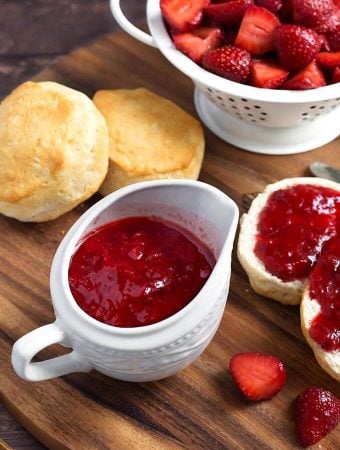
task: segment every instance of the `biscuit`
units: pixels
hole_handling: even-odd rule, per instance
[[[14,90],[0,105],[0,213],[24,221],[44,221],[53,219],[70,210],[96,192],[104,179],[108,166],[108,133],[105,121],[88,97],[82,93],[53,82],[26,82]]]
[[[143,88],[133,89],[107,90],[96,92],[93,101],[106,120],[109,133],[109,169],[106,177],[99,191],[105,195],[123,186],[140,181],[167,178],[182,178],[197,179],[199,174],[204,154],[204,137],[202,128],[199,122],[172,102]]]

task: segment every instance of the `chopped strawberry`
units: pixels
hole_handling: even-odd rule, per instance
[[[185,54],[195,62],[200,64],[203,56],[208,50],[214,49],[221,46],[224,40],[224,32],[219,28],[215,28],[201,27],[191,32],[174,34],[172,35],[173,41],[177,49],[181,51]]]
[[[323,51],[331,51],[331,50],[328,38],[327,38],[326,34],[321,34],[320,37],[321,41],[321,45],[320,50]]]
[[[286,23],[292,23],[293,21],[293,0],[284,0],[283,3],[281,10],[279,11],[279,15],[282,21]]]
[[[211,0],[160,0],[160,6],[163,16],[170,28],[180,32],[185,32],[193,29],[199,26],[203,16],[203,8],[209,4]]]
[[[334,68],[340,67],[340,51],[338,52],[333,52],[335,53],[329,52],[322,52],[318,54],[317,53],[316,59],[317,63],[323,68],[327,70],[331,70],[332,71],[336,69]]]
[[[241,83],[245,83],[249,74],[249,69],[251,58],[250,54],[245,50],[229,45],[213,50],[209,51],[203,56],[202,63],[204,68],[229,80]]]
[[[289,72],[285,70],[278,64],[272,61],[258,60],[253,60],[250,65],[250,69],[249,84],[257,87],[264,88],[274,89],[282,85],[288,76]]]
[[[340,69],[339,67],[335,69],[332,77],[330,82],[331,84],[340,83]]]
[[[335,7],[333,0],[293,0],[293,13],[294,23],[297,24],[303,25],[307,27],[312,28],[316,31],[321,32],[326,32],[325,27],[328,20],[334,11]]]
[[[212,4],[206,7],[205,7],[204,11],[207,17],[211,18],[217,23],[224,25],[239,25],[248,7],[253,4],[253,0],[231,0],[224,3]]]
[[[321,87],[326,85],[326,81],[324,76],[322,72],[319,68],[315,61],[312,62],[286,82],[282,86],[283,89],[292,90],[300,90],[311,89]]]
[[[274,13],[276,13],[281,9],[283,5],[282,0],[255,0],[256,5],[259,6],[263,7],[267,9],[271,12]]]
[[[338,25],[335,29],[328,33],[327,32],[327,37],[329,44],[331,50],[335,52],[340,51],[340,25]]]
[[[285,24],[278,27],[275,32],[275,44],[278,54],[279,59],[284,68],[290,71],[297,71],[308,65],[313,60],[320,49],[321,45],[321,39],[313,30],[297,25],[291,25]]]
[[[282,362],[276,357],[269,355],[258,353],[240,353],[236,355],[230,360],[229,367],[231,373],[238,387],[248,400],[262,400],[271,398],[279,392],[284,386],[286,379],[286,371]]]
[[[277,17],[265,8],[254,6],[250,6],[246,12],[241,23],[235,42],[236,45],[246,50],[254,55],[260,55],[274,49],[274,43],[273,38],[274,32],[280,23]]]
[[[340,421],[340,401],[329,391],[319,387],[312,386],[297,396],[294,405],[294,419],[296,432],[297,432],[300,444],[304,447],[315,444],[334,429]]]

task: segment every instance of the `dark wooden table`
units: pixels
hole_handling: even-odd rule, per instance
[[[0,99],[9,93],[12,89],[25,80],[29,79],[43,68],[51,64],[64,54],[118,28],[109,10],[109,0],[0,0]],[[0,437],[15,450],[40,450],[44,448],[12,418],[0,403]],[[123,6],[128,16],[135,21],[144,21],[145,1],[125,0]]]

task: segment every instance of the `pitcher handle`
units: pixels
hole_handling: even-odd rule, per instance
[[[43,349],[53,344],[65,342],[66,338],[64,331],[58,326],[57,322],[55,322],[41,327],[23,336],[14,344],[12,352],[12,365],[17,374],[22,378],[28,381],[39,381],[51,379],[57,377],[74,372],[86,372],[92,369],[91,364],[75,350],[66,355],[39,362],[31,362],[32,358]]]
[[[151,35],[141,30],[131,23],[126,17],[121,8],[120,4],[120,0],[110,0],[110,5],[112,13],[118,23],[123,29],[125,31],[130,35],[143,43],[153,47],[158,47]]]

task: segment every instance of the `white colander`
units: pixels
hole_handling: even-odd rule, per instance
[[[121,10],[120,0],[111,0],[111,7],[113,15],[122,28],[133,37],[144,43],[158,48],[169,61],[179,70],[191,78],[195,85],[194,98],[196,109],[201,119],[209,129],[223,140],[241,148],[259,153],[278,155],[298,153],[310,150],[325,144],[336,138],[340,132],[340,83],[305,91],[296,91],[265,89],[258,88],[233,82],[213,74],[203,69],[175,48],[164,24],[158,0],[147,0],[147,20],[151,35],[142,31],[129,22]]]

